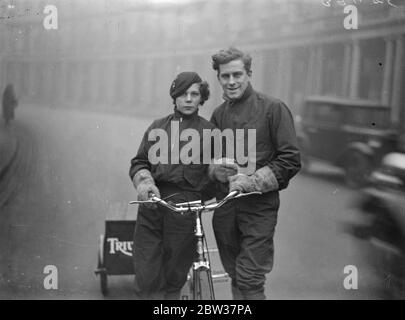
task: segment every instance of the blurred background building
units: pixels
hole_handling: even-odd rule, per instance
[[[354,4],[352,0],[341,1],[301,0],[186,0],[180,1],[114,0],[54,0],[50,1],[0,0],[0,84],[3,89],[8,82],[13,82],[22,101],[46,104],[62,108],[85,108],[141,115],[164,115],[172,108],[168,92],[170,83],[177,73],[186,70],[195,70],[210,82],[212,96],[203,113],[208,116],[221,101],[221,90],[211,66],[210,56],[219,49],[233,45],[250,52],[253,57],[253,83],[257,89],[285,100],[295,114],[299,114],[303,100],[309,95],[325,95],[374,101],[391,107],[391,119],[397,123],[404,123],[405,95],[403,88],[405,79],[405,3],[401,0],[381,1],[375,4],[373,0],[356,1],[359,15],[359,30],[346,30],[343,25],[343,4]],[[58,10],[58,30],[46,30],[43,25],[45,5],[55,5]]]

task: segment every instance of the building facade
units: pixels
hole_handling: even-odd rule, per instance
[[[344,7],[354,1],[333,1],[199,0],[160,4],[143,1],[114,1],[100,0],[74,1],[60,0],[52,1],[58,12],[58,30],[46,30],[42,22],[46,16],[44,9],[51,1],[36,1],[16,0],[1,2],[0,39],[0,83],[3,88],[9,82],[15,83],[17,91],[23,100],[53,105],[57,107],[98,109],[104,111],[156,116],[168,113],[172,103],[168,93],[170,82],[179,71],[192,70],[199,72],[210,84],[212,97],[204,108],[204,114],[209,115],[221,101],[221,90],[211,66],[211,55],[219,49],[233,45],[250,52],[253,57],[253,84],[257,89],[285,100],[295,114],[299,114],[304,100],[308,95],[325,95],[374,101],[391,107],[392,123],[404,123],[405,95],[403,88],[405,79],[405,4],[401,1],[388,1],[378,4],[364,0],[355,5],[358,11],[359,23],[357,30],[346,30],[343,24],[345,18]]]

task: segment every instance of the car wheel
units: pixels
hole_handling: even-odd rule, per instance
[[[371,162],[367,156],[358,152],[351,152],[346,158],[344,164],[345,176],[345,180],[348,186],[352,188],[359,188],[363,187],[367,184],[370,175],[372,171],[372,166]]]

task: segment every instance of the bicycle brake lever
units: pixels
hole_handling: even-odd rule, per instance
[[[245,197],[243,196],[255,195],[253,194],[259,195],[263,193],[259,191],[252,191],[254,192],[243,193],[239,193],[235,196],[234,197],[234,198]]]
[[[140,200],[130,201],[129,204],[138,204],[151,203],[155,203],[155,202],[149,199],[150,200]]]
[[[140,204],[153,203],[157,203],[161,201],[160,199],[155,196],[155,194],[151,194],[150,198],[147,200],[140,200],[130,201],[129,204]]]
[[[240,194],[240,192],[238,191],[233,191],[229,193],[223,200],[227,200],[231,198],[234,198]]]

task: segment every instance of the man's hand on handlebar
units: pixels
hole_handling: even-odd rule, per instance
[[[254,182],[251,177],[248,176],[244,174],[238,174],[228,178],[229,182],[229,188],[230,192],[235,192],[233,191],[240,193],[244,192],[248,193],[249,192],[256,191],[255,185]]]

